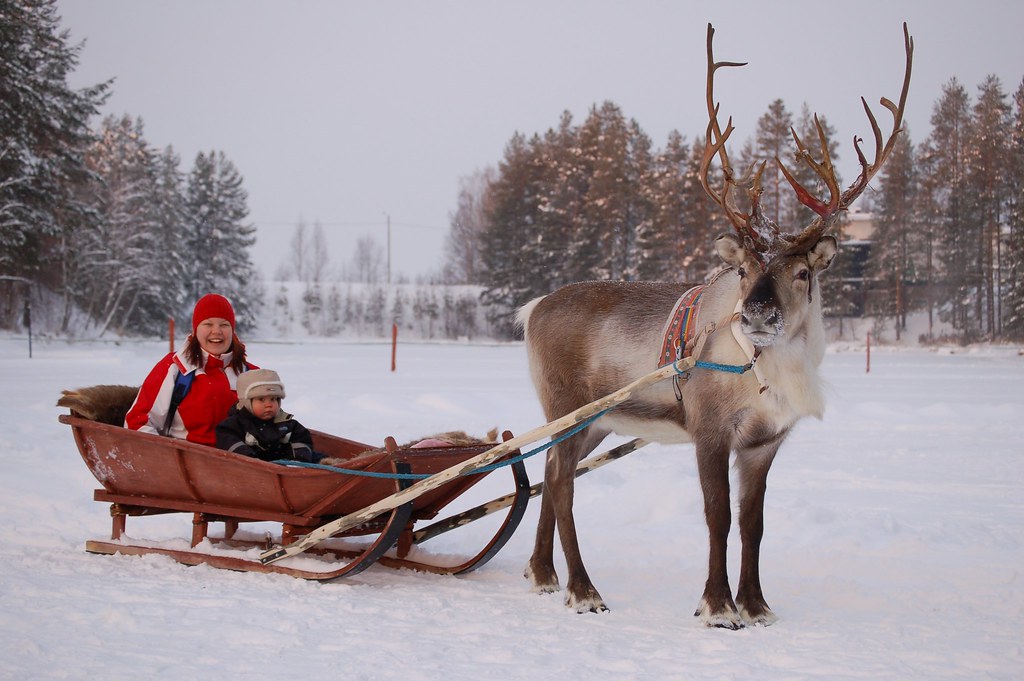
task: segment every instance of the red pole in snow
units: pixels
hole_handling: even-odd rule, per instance
[[[866,355],[866,373],[870,373],[870,363],[871,341],[871,335],[870,330],[867,334]]]
[[[169,338],[170,352],[174,354],[175,348],[175,341],[174,337],[175,333],[175,323],[173,318],[169,318]]]
[[[396,351],[398,330],[397,325],[393,323],[392,328],[392,343],[391,366],[391,371],[394,372],[396,371]]]

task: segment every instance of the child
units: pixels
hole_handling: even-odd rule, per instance
[[[216,446],[221,449],[266,461],[289,459],[311,463],[317,462],[321,457],[313,452],[312,437],[308,430],[281,409],[281,401],[285,396],[284,386],[276,372],[264,368],[244,372],[237,380],[238,403],[232,407],[227,417],[216,426]]]

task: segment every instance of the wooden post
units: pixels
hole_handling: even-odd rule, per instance
[[[29,358],[32,359],[32,339],[31,316],[30,289],[29,289],[26,294],[23,311],[23,323],[27,329]]]
[[[392,328],[392,342],[391,365],[391,371],[394,372],[396,371],[396,353],[397,341],[398,329],[397,324],[393,323]]]
[[[866,373],[870,373],[870,369],[871,341],[871,333],[869,330],[866,337],[867,341],[866,346]]]
[[[170,352],[174,354],[175,348],[175,323],[173,318],[169,318],[169,322],[168,326],[169,330],[169,340]]]

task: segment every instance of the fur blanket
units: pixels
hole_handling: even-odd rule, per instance
[[[463,431],[451,431],[435,434],[399,445],[399,450],[459,446],[468,446],[497,443],[497,428],[489,431],[484,439],[471,436]],[[343,467],[351,461],[350,459],[338,458],[326,458],[318,462],[323,465]],[[376,448],[360,453],[359,457],[387,452],[386,448]]]
[[[98,385],[89,387],[62,391],[62,396],[57,402],[57,406],[69,408],[76,416],[110,425],[123,426],[126,415],[138,394],[139,388],[121,385]]]

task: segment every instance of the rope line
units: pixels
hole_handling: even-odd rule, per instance
[[[546,450],[576,434],[587,427],[610,410],[610,407],[580,422],[559,436],[527,452],[503,461],[481,467],[459,475],[472,475],[483,474],[518,463]],[[392,473],[356,470],[327,465],[289,460],[276,460],[272,463],[288,466],[326,470],[360,477],[405,480],[418,480],[430,478],[434,474]],[[697,361],[693,367],[739,374],[744,373],[752,368],[753,362],[743,365],[731,365],[709,362]],[[677,366],[677,373],[682,376],[689,372],[679,371]]]
[[[753,363],[749,363],[744,365],[730,365],[711,362],[697,361],[694,367],[739,374],[744,373],[752,368]]]
[[[527,452],[507,460],[481,467],[460,475],[471,475],[484,474],[522,461],[546,450],[576,434],[590,425],[609,410],[606,409],[582,421],[561,435]],[[326,470],[355,476],[390,479],[407,480],[417,480],[432,477],[433,474],[420,474],[410,473],[406,474],[356,470],[321,464],[317,464],[290,460],[276,460],[272,463],[288,466]]]

